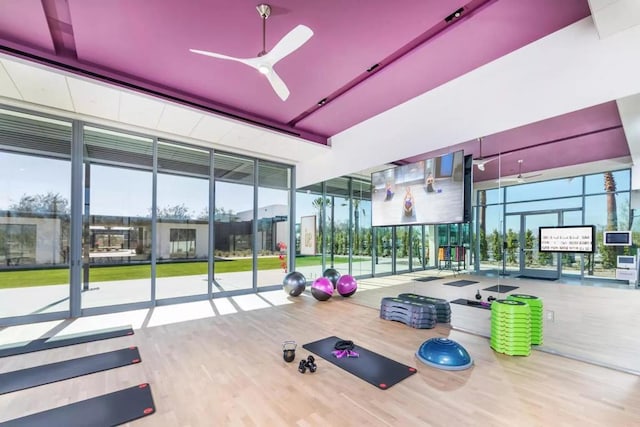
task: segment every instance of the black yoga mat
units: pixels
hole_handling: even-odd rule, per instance
[[[13,344],[0,346],[0,357],[5,357],[50,349],[72,345],[107,339],[131,335],[134,333],[132,327],[120,328],[106,329],[89,333],[76,334],[60,337],[55,337],[41,338],[30,342]]]
[[[367,382],[383,390],[387,389],[417,372],[416,368],[405,365],[366,349],[357,345],[354,346],[354,351],[360,354],[358,358],[336,358],[332,353],[335,343],[342,339],[334,336],[310,343],[304,344],[303,348],[311,352]]]
[[[3,394],[51,383],[81,376],[141,362],[137,347],[130,348],[53,363],[0,374],[0,394]]]
[[[518,286],[504,285],[495,285],[484,289],[482,289],[486,291],[504,293],[512,291],[519,288]]]
[[[481,304],[481,302],[479,301],[464,299],[458,299],[450,301],[450,303],[455,304],[484,309],[490,310],[491,309],[490,305],[487,304],[489,303],[485,303],[486,305]]]
[[[145,383],[136,386],[75,403],[0,423],[0,427],[51,427],[56,426],[75,427],[98,426],[113,426],[126,423],[153,413],[155,408],[149,384]]]
[[[540,277],[523,275],[519,275],[515,277],[519,278],[532,279],[538,280],[555,281],[559,279],[557,278],[550,277],[548,278],[544,277]]]
[[[450,286],[461,287],[477,283],[479,283],[479,282],[471,280],[459,280],[455,281],[444,283],[444,285]]]
[[[441,279],[438,277],[432,276],[428,276],[426,277],[422,277],[413,279],[416,281],[422,282],[426,282]]]

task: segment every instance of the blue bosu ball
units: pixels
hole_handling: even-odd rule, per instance
[[[473,361],[466,349],[456,342],[447,338],[431,338],[423,343],[418,350],[416,354],[417,358],[422,362],[428,365],[439,369],[450,370],[463,370],[473,366]]]

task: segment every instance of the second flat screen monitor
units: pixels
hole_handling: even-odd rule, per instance
[[[373,191],[372,200],[372,226],[380,226],[420,224],[435,224],[458,223],[463,222],[464,204],[464,156],[462,150],[441,156],[373,173],[372,178]]]

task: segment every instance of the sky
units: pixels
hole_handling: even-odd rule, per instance
[[[5,183],[0,189],[0,209],[6,209],[12,204],[17,203],[24,194],[43,194],[48,192],[59,193],[62,197],[70,199],[70,163],[66,160],[59,160],[0,152],[0,182]],[[151,200],[151,172],[95,165],[91,168],[91,213],[101,215],[128,216],[146,216],[150,214]],[[204,211],[208,201],[208,180],[160,174],[158,178],[158,208],[185,204],[195,216]],[[582,194],[582,179],[564,179],[509,187],[507,197],[511,201],[543,199],[555,195],[566,197]],[[216,202],[218,208],[231,209],[236,213],[253,209],[253,186],[217,182],[216,188]],[[585,224],[605,224],[606,220],[605,195],[588,197]],[[556,209],[562,207],[580,206],[581,199],[564,199],[565,206],[558,205],[558,201],[534,202],[521,205],[511,205],[509,209],[518,209],[525,211],[540,209]],[[259,188],[259,206],[278,204],[287,205],[287,191]],[[318,214],[312,205],[312,200],[319,198],[317,194],[297,193],[296,218]],[[601,193],[603,189],[603,178],[601,174],[586,177],[586,193]],[[339,221],[347,221],[349,213],[345,198],[335,197],[342,203],[334,205],[334,217]],[[614,172],[618,190],[628,190],[630,186],[630,171]],[[618,210],[628,207],[628,193],[618,196]],[[497,191],[488,191],[487,204],[499,202]],[[532,223],[532,225],[550,225],[543,223]],[[540,221],[546,220],[539,215]]]
[[[23,195],[44,194],[48,192],[57,193],[70,201],[70,163],[65,160],[48,159],[32,156],[15,155],[7,153],[0,153],[0,181],[6,184],[0,188],[0,209],[7,209],[11,205],[19,202]],[[151,172],[131,169],[94,165],[91,169],[91,194],[90,202],[92,214],[122,216],[146,216],[150,214],[152,179]],[[164,174],[158,174],[158,208],[183,204],[196,214],[200,214],[207,207],[209,185],[208,180]],[[216,199],[218,208],[231,209],[236,213],[253,209],[253,186],[218,182],[216,186]],[[260,206],[288,203],[286,191],[260,187],[258,198]]]

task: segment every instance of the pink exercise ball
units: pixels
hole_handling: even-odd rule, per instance
[[[342,275],[338,278],[336,287],[339,294],[344,297],[349,297],[355,293],[357,289],[357,281],[353,276],[349,275]]]

